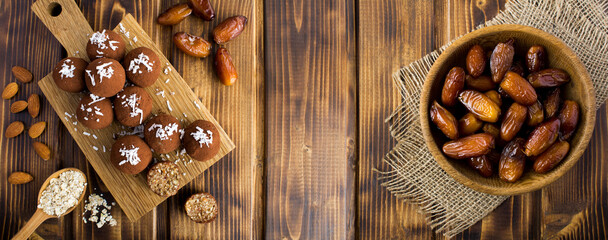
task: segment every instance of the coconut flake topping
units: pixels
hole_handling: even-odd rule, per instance
[[[141,124],[143,120],[143,111],[139,106],[139,102],[141,99],[141,97],[138,97],[137,94],[131,94],[131,95],[127,97],[128,96],[123,95],[119,97],[123,99],[123,101],[121,102],[124,107],[127,107],[131,109],[130,113],[130,117],[135,117],[139,115],[140,119],[139,123]]]
[[[67,63],[70,63],[71,61],[72,60],[68,59],[62,63],[62,68],[59,72],[61,75],[62,80],[64,77],[72,78],[74,77],[74,73],[75,67],[73,64],[68,65]]]
[[[150,62],[150,58],[146,55],[144,53],[140,53],[136,59],[131,60],[129,66],[128,71],[130,71],[134,74],[138,73],[141,74],[142,72],[140,65],[141,65],[145,66],[148,72],[151,72],[153,69],[153,62]]]
[[[131,146],[130,150],[125,147],[119,149],[121,156],[126,157],[126,159],[118,163],[119,166],[124,164],[127,163],[131,164],[132,165],[137,165],[141,160],[138,155],[138,152],[139,148],[132,145]]]
[[[171,123],[164,127],[160,124],[152,124],[148,129],[148,131],[154,131],[155,128],[156,130],[155,137],[161,140],[165,140],[169,139],[169,137],[178,132],[178,124],[174,123]]]
[[[210,143],[211,145],[213,142],[213,135],[212,131],[208,130],[207,129],[205,133],[205,130],[197,126],[196,128],[197,130],[196,132],[192,132],[191,135],[195,140],[199,142],[201,148],[202,147],[204,143],[208,148]]]

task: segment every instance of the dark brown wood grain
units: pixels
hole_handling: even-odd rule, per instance
[[[355,160],[356,104],[356,45],[354,19],[354,1],[293,1],[271,0],[265,2],[266,108],[267,166],[266,185],[266,239],[349,239],[355,236]]]
[[[64,218],[47,220],[33,235],[46,239],[181,239],[185,238],[228,239],[444,239],[442,235],[434,233],[416,207],[398,200],[381,186],[373,169],[387,170],[382,159],[394,144],[384,120],[401,101],[390,76],[397,70],[496,15],[504,6],[504,0],[380,1],[364,0],[334,1],[285,1],[271,0],[211,1],[216,10],[217,19],[208,23],[194,17],[172,27],[155,24],[156,16],[181,0],[161,1],[76,0],[93,29],[114,27],[127,12],[132,14],[200,97],[237,145],[236,149],[173,197],[136,222],[129,222],[118,206],[111,211],[119,226],[100,228],[82,222],[82,207]],[[604,106],[598,111],[594,135],[583,158],[563,177],[542,190],[510,198],[481,221],[459,235],[454,239],[607,239],[608,212],[607,163],[608,109]],[[63,167],[81,168],[89,178],[89,191],[112,198],[44,97],[40,116],[33,120],[26,112],[11,114],[10,103],[40,92],[35,83],[18,83],[22,87],[17,97],[0,103],[0,239],[11,238],[34,212],[38,188],[49,174]],[[0,1],[0,46],[0,86],[16,81],[10,72],[11,66],[18,65],[31,70],[35,81],[46,75],[65,54],[56,40],[30,10],[31,1]],[[221,86],[211,68],[212,58],[196,59],[184,55],[172,45],[171,36],[178,31],[187,31],[211,40],[207,33],[224,18],[236,14],[245,15],[250,20],[243,34],[225,45],[232,55],[241,78],[233,87]],[[213,224],[195,224],[185,217],[182,206],[189,194],[206,190],[216,196],[220,205],[220,215]],[[49,127],[39,139],[49,144],[54,154],[50,161],[41,160],[31,149],[31,139],[25,134],[13,139],[3,138],[5,127],[14,120],[24,121],[26,127],[37,121],[46,120]],[[18,186],[9,185],[6,180],[12,171],[27,171],[35,177],[33,182]]]

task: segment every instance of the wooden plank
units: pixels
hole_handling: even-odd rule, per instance
[[[607,185],[608,165],[604,159],[608,156],[608,149],[606,145],[608,141],[608,109],[605,103],[597,113],[595,129],[587,150],[577,164],[558,180],[542,190],[542,214],[540,218],[541,224],[540,231],[544,239],[608,239],[608,189]]]
[[[150,37],[157,45],[165,56],[169,56],[173,45],[170,38],[165,37],[171,34],[170,29],[154,23],[157,16],[172,4],[166,1],[151,0],[143,1],[122,1],[118,4],[113,5],[114,1],[104,0],[102,1],[77,1],[89,23],[95,29],[109,28],[117,25],[127,13],[131,13]],[[68,238],[81,239],[168,239],[168,204],[166,200],[149,213],[140,218],[137,222],[130,222],[119,206],[112,207],[112,215],[118,221],[118,226],[98,228],[88,223],[83,223],[81,209],[77,208],[72,217],[71,226],[66,224],[65,231],[73,234]],[[86,168],[89,179],[89,192],[101,193],[109,200],[113,200],[110,193],[92,167],[88,163],[70,135],[62,124],[59,124],[62,134],[60,143],[65,164],[74,164]],[[49,34],[49,38],[55,41],[53,36]],[[77,209],[81,211],[76,213]]]
[[[270,0],[265,2],[266,70],[266,107],[267,166],[266,189],[266,239],[350,239],[355,237],[355,207],[356,131],[356,50],[354,1],[294,1]]]
[[[129,132],[133,130],[126,128],[115,122],[109,127],[98,130],[89,129],[80,124],[74,124],[77,106],[81,95],[68,93],[60,89],[54,84],[51,73],[37,83],[45,94],[52,97],[48,99],[60,118],[87,158],[130,220],[134,221],[168,198],[153,193],[147,185],[144,173],[133,176],[122,173],[110,163],[110,150],[114,141],[113,136],[122,131]],[[210,160],[203,162],[193,161],[188,155],[180,155],[178,151],[164,154],[162,159],[176,162],[180,169],[185,174],[180,179],[180,187],[185,185],[220,159],[234,148],[234,144],[221,127],[206,108],[194,94],[183,79],[164,56],[130,14],[127,14],[114,30],[120,34],[126,43],[126,52],[138,47],[145,46],[156,52],[160,59],[159,66],[163,68],[165,73],[161,74],[158,81],[145,89],[150,95],[153,103],[152,112],[157,114],[162,112],[175,116],[186,124],[199,119],[204,119],[213,123],[218,129],[220,135],[221,143],[219,152]],[[32,5],[32,9],[64,46],[70,56],[74,55],[85,56],[85,45],[76,43],[82,40],[86,41],[86,36],[93,33],[92,29],[85,27],[78,30],[71,30],[77,26],[87,24],[77,5],[71,1],[53,0],[38,0]],[[54,2],[58,2],[63,10],[58,16],[51,16],[47,10]],[[87,131],[89,136],[82,135]],[[167,94],[157,94],[162,91]]]
[[[380,186],[381,182],[377,179],[378,175],[372,169],[389,170],[389,166],[381,160],[388,153],[395,143],[384,120],[396,109],[401,100],[400,96],[393,83],[392,74],[400,68],[434,50],[434,7],[432,1],[384,1],[362,0],[359,3],[359,59],[358,63],[359,75],[359,139],[358,234],[360,239],[428,239],[433,237],[433,233],[425,220],[423,215],[419,214],[416,207],[397,199],[384,188]]]
[[[32,119],[26,111],[16,114],[10,113],[10,104],[18,100],[26,100],[30,94],[35,93],[42,95],[38,87],[33,81],[27,84],[19,83],[20,91],[12,100],[1,100],[0,111],[0,177],[0,239],[10,239],[36,210],[36,201],[39,188],[47,177],[56,170],[67,166],[62,164],[60,155],[55,155],[48,161],[41,160],[31,148],[33,141],[26,133],[10,140],[4,137],[4,130],[11,121],[23,121],[26,127],[38,121],[47,121],[48,127],[40,138],[36,140],[48,143],[54,153],[61,148],[55,141],[62,131],[57,127],[60,123],[44,97],[40,98],[42,106],[40,114],[36,119]],[[25,67],[32,72],[35,80],[45,75],[54,65],[61,55],[61,46],[48,32],[44,25],[40,23],[30,9],[31,1],[5,1],[0,4],[0,20],[4,23],[0,28],[0,55],[2,59],[0,63],[0,85],[3,89],[6,84],[16,81],[11,72],[11,68],[16,65]],[[70,220],[62,219],[51,219],[42,224],[39,231],[34,235],[48,239],[60,239],[70,235],[61,226],[69,225]],[[34,181],[27,184],[15,186],[9,184],[6,180],[12,171],[26,171],[34,176]]]
[[[240,79],[232,86],[225,86],[220,83],[213,70],[213,55],[203,59],[189,57],[173,47],[172,61],[195,92],[218,120],[236,144],[236,149],[190,184],[176,196],[169,200],[169,228],[170,238],[177,239],[197,238],[202,239],[245,239],[262,238],[263,221],[262,182],[264,155],[264,108],[263,51],[263,34],[261,0],[224,1],[210,0],[216,12],[216,18],[209,23],[193,16],[170,28],[173,33],[183,31],[202,36],[212,42],[209,32],[225,18],[235,15],[245,15],[249,20],[243,33],[225,45],[234,60]],[[219,216],[214,222],[207,224],[193,223],[185,214],[183,207],[185,200],[192,194],[201,191],[210,192],[219,202]]]

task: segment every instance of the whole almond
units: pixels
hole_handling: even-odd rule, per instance
[[[22,172],[12,172],[8,178],[8,182],[11,184],[17,185],[20,184],[24,184],[32,181],[33,179],[32,175],[28,174],[30,173]]]
[[[5,137],[9,138],[13,138],[21,134],[24,130],[24,125],[23,123],[19,121],[15,121],[8,125],[8,126],[5,131]]]
[[[43,122],[38,122],[32,125],[28,131],[28,135],[32,138],[36,138],[40,136],[44,131],[46,128],[46,122],[42,121]]]
[[[214,39],[215,43],[221,44],[225,43],[237,37],[244,29],[248,20],[243,16],[238,15],[236,16],[230,17],[226,19],[215,27],[212,32]]]
[[[11,113],[18,113],[26,109],[28,105],[26,101],[22,100],[18,101],[17,101],[11,104],[11,108],[10,109]]]
[[[5,88],[2,93],[2,98],[5,99],[9,99],[15,96],[19,90],[19,86],[17,83],[13,82],[10,82]]]
[[[34,149],[39,156],[43,159],[45,160],[49,160],[51,157],[51,152],[49,147],[45,144],[41,142],[34,141],[33,144]]]
[[[12,72],[16,79],[23,83],[27,83],[31,81],[33,78],[32,73],[28,70],[22,67],[18,66],[14,66],[12,69]]]
[[[39,114],[40,108],[40,100],[39,95],[35,94],[32,94],[28,99],[28,111],[32,118],[36,118]]]

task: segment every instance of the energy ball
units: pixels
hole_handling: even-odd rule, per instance
[[[126,71],[126,75],[129,80],[135,84],[141,87],[146,87],[152,85],[158,78],[160,74],[161,70],[160,60],[154,51],[148,48],[144,47],[139,47],[128,52],[123,61],[123,65]]]
[[[176,194],[179,188],[179,183],[181,172],[176,164],[172,162],[164,161],[166,162],[159,162],[153,165],[148,172],[147,177],[147,183],[152,191],[160,196],[164,197],[168,197]]]
[[[124,40],[120,36],[120,35],[110,30],[105,29],[100,31],[99,31],[92,34],[87,44],[86,49],[88,57],[92,61],[99,58],[110,58],[119,61],[123,58],[125,51],[125,44]]]
[[[122,90],[125,84],[125,73],[121,64],[116,60],[108,58],[101,58],[95,60],[88,65],[85,70],[85,82],[87,87],[90,92],[98,96],[105,97],[111,97],[117,94],[121,90]]]
[[[168,153],[173,151],[177,149],[180,145],[180,140],[182,135],[184,131],[181,124],[178,119],[170,115],[166,114],[160,114],[147,121],[144,127],[144,134],[145,140],[155,153],[162,154]]]
[[[129,135],[118,138],[112,146],[110,158],[113,165],[125,174],[137,174],[143,171],[151,161],[152,157],[152,153],[149,147],[140,137],[132,135]]]
[[[102,129],[108,126],[112,123],[114,116],[113,114],[112,103],[109,99],[97,96],[93,94],[87,94],[89,95],[84,95],[81,99],[76,112],[77,120],[82,124],[87,127],[91,129]]]
[[[114,109],[117,120],[122,124],[129,127],[134,127],[142,124],[146,118],[150,115],[152,107],[152,100],[148,93],[143,88],[134,86],[125,87],[123,91],[119,92],[114,100]]]
[[[70,57],[62,59],[58,62],[53,70],[52,75],[54,81],[57,86],[61,89],[65,91],[75,93],[80,92],[85,89],[84,74],[85,69],[88,64],[85,60],[75,57]]]
[[[220,148],[220,144],[221,142],[218,130],[211,122],[203,120],[197,120],[192,123],[186,127],[183,138],[183,143],[187,153],[190,156],[194,159],[200,161],[206,161],[210,159],[217,154]]]
[[[195,222],[202,223],[207,223],[211,222],[217,218],[218,213],[218,209],[217,202],[213,196],[208,193],[199,193],[191,196],[186,202],[185,207],[187,215]]]

